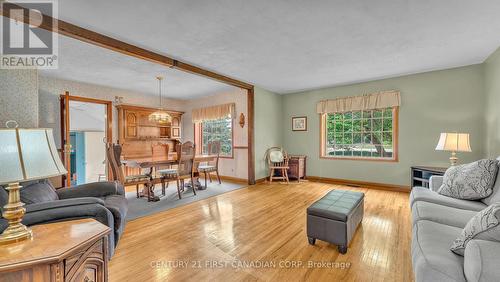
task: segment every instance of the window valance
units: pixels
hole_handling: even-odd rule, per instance
[[[235,118],[235,103],[230,103],[208,107],[196,109],[192,110],[192,119],[193,123],[199,123],[205,121],[216,120],[226,118]]]
[[[343,97],[335,99],[323,100],[317,103],[317,113],[321,114],[328,113],[340,113],[352,111],[368,110],[388,108],[391,107],[400,106],[400,92],[395,90],[391,91],[385,91],[361,96],[349,97]]]

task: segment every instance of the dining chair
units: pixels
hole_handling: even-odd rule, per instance
[[[106,151],[109,162],[111,167],[112,177],[112,181],[117,181],[124,186],[136,186],[136,195],[138,199],[140,197],[139,188],[140,185],[144,185],[146,187],[148,200],[150,200],[150,193],[151,185],[150,176],[146,174],[133,175],[125,176],[123,164],[121,163],[121,159],[122,145],[109,143],[106,146]]]
[[[221,184],[221,181],[218,169],[219,160],[221,148],[221,144],[220,141],[213,141],[208,143],[207,148],[207,154],[212,155],[216,155],[216,156],[215,160],[202,165],[200,164],[198,167],[198,172],[203,173],[204,173],[205,181],[205,188],[207,188],[207,176],[209,179],[211,184],[212,180],[211,177],[211,173],[215,172],[218,180],[219,184]]]
[[[269,171],[269,179],[271,183],[275,179],[286,180],[287,183],[289,183],[288,172],[289,167],[288,162],[289,160],[287,152],[281,147],[270,147],[266,152],[266,159],[268,163]],[[280,176],[275,176],[276,170],[280,172]]]
[[[178,196],[180,200],[182,197],[181,192],[185,192],[185,180],[190,179],[194,195],[196,195],[196,191],[195,184],[193,180],[194,169],[195,151],[195,145],[190,141],[184,143],[177,146],[177,159],[176,163],[177,167],[173,168],[158,170],[157,173],[161,176],[162,192],[164,193],[165,188],[165,184],[171,181],[175,180],[177,182],[177,186]]]

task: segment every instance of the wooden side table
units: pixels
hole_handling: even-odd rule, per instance
[[[33,239],[8,245],[0,246],[0,281],[49,281],[53,282],[66,281],[88,281],[103,282],[108,280],[108,236],[110,228],[92,219],[77,220],[32,226]]]
[[[411,173],[410,177],[411,183],[411,188],[417,186],[429,188],[429,180],[431,176],[436,175],[444,175],[444,174],[447,169],[448,168],[443,167],[439,167],[419,166],[412,166],[411,169]]]
[[[289,167],[288,174],[289,178],[296,179],[299,181],[306,178],[306,162],[307,156],[303,155],[289,155]]]

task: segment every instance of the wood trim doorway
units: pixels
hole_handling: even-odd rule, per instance
[[[113,139],[112,132],[112,101],[91,98],[75,96],[71,96],[67,90],[64,95],[60,95],[60,104],[61,126],[61,135],[62,159],[64,164],[67,169],[68,173],[67,175],[63,175],[63,180],[62,182],[65,187],[70,187],[71,185],[70,156],[69,156],[71,149],[70,138],[70,134],[69,117],[70,119],[69,102],[71,101],[75,101],[106,105],[106,141],[111,143]],[[108,175],[111,173],[109,163],[107,163],[107,167]]]

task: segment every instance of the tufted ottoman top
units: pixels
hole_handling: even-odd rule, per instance
[[[348,216],[359,204],[364,198],[364,193],[351,191],[341,190],[332,190],[320,199],[311,205],[307,210],[307,214],[340,221],[346,222]]]

